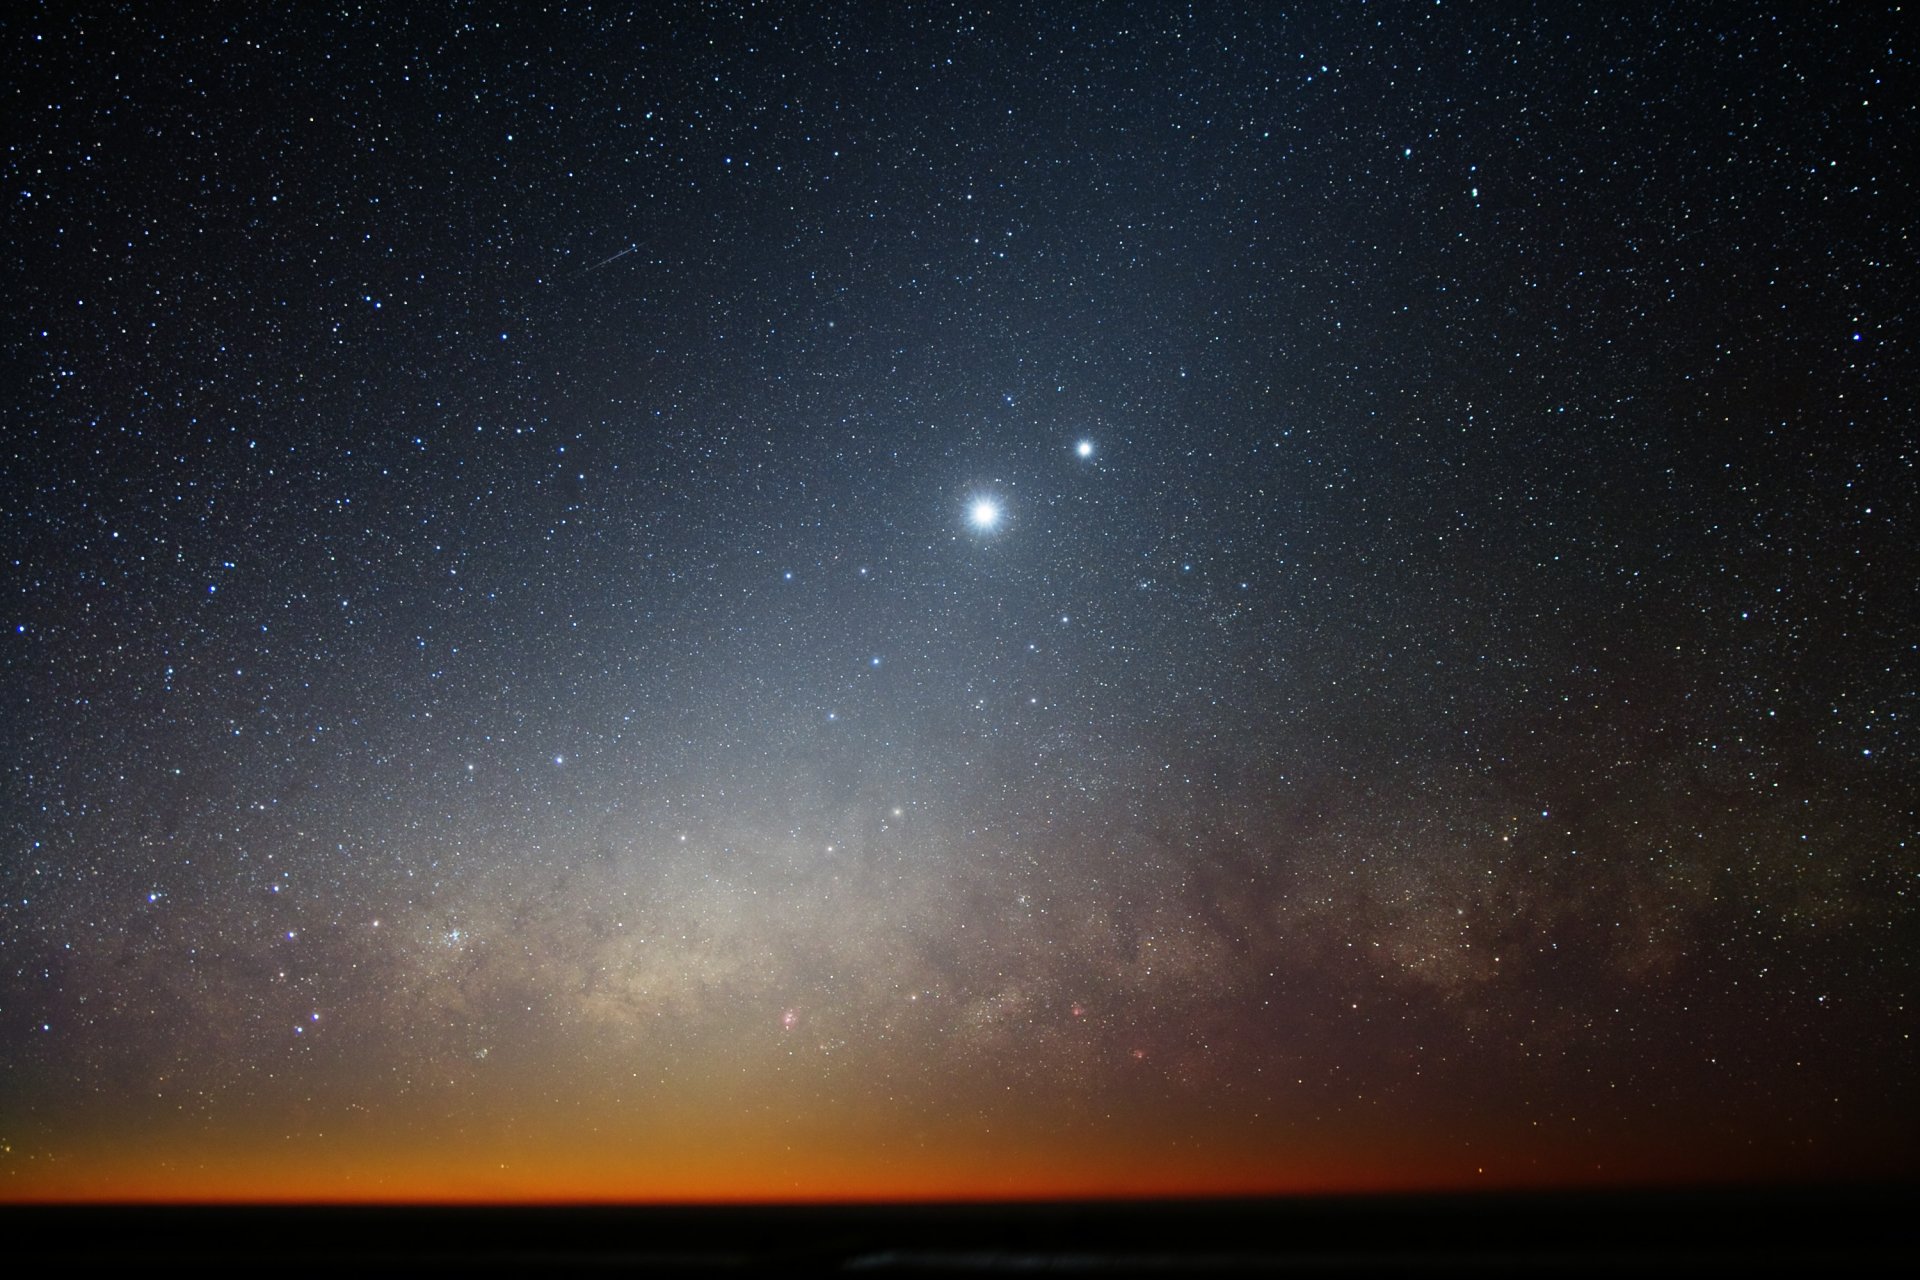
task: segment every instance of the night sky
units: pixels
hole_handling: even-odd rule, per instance
[[[43,5],[3,18],[5,396],[0,408],[0,1198],[540,1198],[991,1197],[1797,1179],[1913,1172],[1919,830],[1913,26],[1893,5],[1345,5],[732,5],[612,7]]]

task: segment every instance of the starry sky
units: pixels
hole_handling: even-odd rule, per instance
[[[1917,831],[1913,29],[1893,5],[700,5],[493,7],[34,5],[3,18],[5,386],[0,432],[0,1198],[695,1199],[1059,1196],[1805,1179],[1913,1172]]]

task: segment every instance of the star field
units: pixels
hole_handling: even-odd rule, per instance
[[[1916,833],[1912,54],[1897,7],[1241,6],[672,5],[630,13],[461,6],[175,13],[43,4],[0,25],[15,71],[5,88],[7,396],[1,450],[0,1197],[665,1198],[1077,1195],[1782,1179],[1912,1172]]]

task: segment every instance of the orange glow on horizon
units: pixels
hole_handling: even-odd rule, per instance
[[[0,1200],[17,1203],[288,1204],[572,1204],[641,1205],[1082,1201],[1433,1193],[1616,1186],[1677,1186],[1794,1176],[1790,1168],[1746,1169],[1701,1153],[1678,1163],[1644,1150],[1599,1163],[1551,1162],[1521,1150],[1482,1153],[1473,1164],[1425,1152],[1301,1151],[1284,1166],[1273,1154],[1194,1149],[1181,1158],[1106,1144],[1073,1150],[979,1144],[906,1154],[856,1150],[781,1153],[735,1148],[653,1153],[545,1145],[509,1151],[492,1144],[400,1150],[355,1140],[323,1152],[248,1143],[169,1156],[149,1148],[100,1149],[14,1170]]]

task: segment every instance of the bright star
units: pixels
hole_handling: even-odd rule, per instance
[[[1090,459],[1094,453],[1094,445],[1091,440],[1083,439],[1076,444],[1075,452],[1081,459]]]
[[[974,501],[969,512],[970,521],[978,530],[990,530],[998,525],[1002,517],[1002,511],[997,502],[988,498],[981,498]]]

